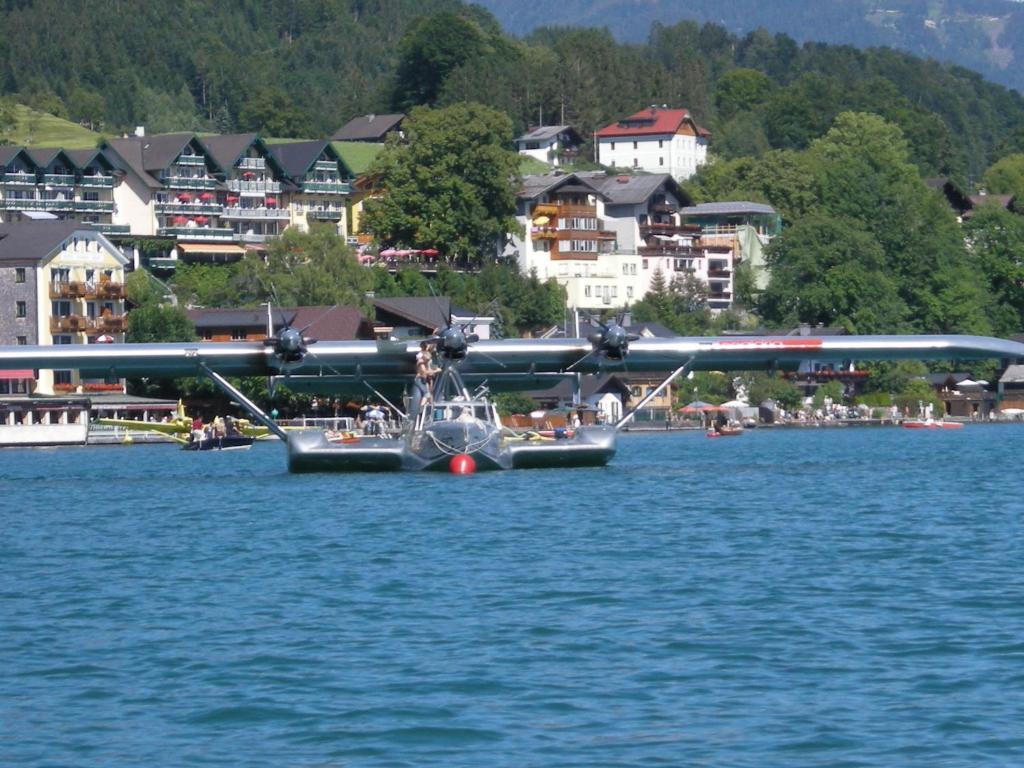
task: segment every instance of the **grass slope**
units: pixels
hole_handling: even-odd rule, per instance
[[[102,136],[75,123],[59,118],[47,113],[38,112],[20,104],[14,104],[16,120],[14,128],[4,138],[14,146],[39,147],[58,147],[68,149],[84,149],[96,147]]]

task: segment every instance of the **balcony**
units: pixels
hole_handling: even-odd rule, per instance
[[[85,187],[113,187],[113,177],[101,175],[83,175],[79,181],[79,185]]]
[[[71,200],[45,199],[25,198],[8,198],[3,201],[3,208],[7,210],[34,211],[70,211],[74,210],[75,201]]]
[[[88,325],[86,318],[78,315],[67,315],[69,316],[51,317],[49,323],[50,333],[77,333],[86,332]]]
[[[593,218],[597,218],[597,211],[596,206],[586,205],[580,205],[564,203],[558,203],[556,216],[561,217],[570,217]]]
[[[75,299],[85,297],[88,288],[84,282],[74,281],[59,281],[50,283],[49,292],[50,299]]]
[[[112,213],[114,206],[113,201],[102,201],[76,200],[73,207],[75,211],[90,212],[99,212]]]
[[[43,183],[47,185],[71,187],[75,185],[75,176],[72,174],[54,174],[48,173],[43,175]]]
[[[314,170],[329,171],[338,172],[338,164],[336,161],[326,160],[317,160],[314,165]]]
[[[559,212],[559,208],[557,205],[548,203],[544,203],[535,205],[529,217],[534,218],[540,216],[556,216]]]
[[[219,204],[214,203],[169,201],[159,201],[155,203],[156,214],[206,215],[220,215],[224,207]]]
[[[180,155],[175,162],[180,165],[199,166],[204,166],[206,162],[205,156],[199,155]]]
[[[224,241],[231,242],[236,239],[236,234],[229,228],[191,227],[165,227],[157,229],[157,236],[161,237],[195,241]]]
[[[124,224],[116,224],[100,223],[92,222],[91,227],[105,235],[116,236],[126,236],[130,234],[130,225]]]
[[[531,234],[532,239],[548,239],[553,240],[558,239],[559,233],[557,229],[553,227],[546,226],[542,227],[532,227]]]
[[[649,258],[687,258],[691,259],[700,258],[704,255],[701,250],[695,249],[688,245],[661,244],[652,246],[643,245],[638,248],[639,255]]]
[[[97,318],[91,318],[87,330],[102,333],[121,333],[127,330],[127,317],[124,315],[108,315]]]
[[[715,269],[709,268],[707,273],[709,278],[714,278],[727,279],[731,276],[732,272],[730,269],[718,268]]]
[[[266,207],[254,208],[236,206],[234,207],[224,207],[222,214],[222,218],[239,220],[260,219],[287,220],[291,217],[287,209],[270,208]]]
[[[342,218],[343,212],[338,209],[315,209],[307,211],[307,220],[340,222]]]
[[[727,291],[721,291],[719,292],[712,292],[708,293],[707,297],[709,301],[731,301],[731,292]]]
[[[172,189],[195,190],[212,190],[217,188],[218,183],[215,179],[202,177],[194,177],[172,176],[161,176],[161,183],[167,187]]]
[[[266,166],[266,162],[264,158],[260,157],[245,157],[240,160],[237,167],[243,170],[265,170]]]
[[[674,214],[678,212],[678,208],[675,204],[664,202],[660,202],[654,203],[650,206],[650,211],[655,213]]]
[[[657,235],[673,237],[680,236],[688,238],[693,238],[698,237],[700,233],[695,228],[679,225],[672,223],[648,223],[639,225],[639,230],[641,237],[648,238]]]
[[[241,194],[256,195],[261,195],[269,193],[280,193],[281,189],[281,183],[273,180],[256,180],[230,179],[225,182],[228,190]]]
[[[124,300],[126,297],[126,289],[124,283],[106,282],[102,282],[94,287],[95,297],[100,300]]]
[[[301,188],[303,192],[321,194],[331,194],[346,195],[351,193],[351,184],[346,182],[322,181],[307,181],[302,183]]]
[[[37,177],[35,172],[6,172],[1,176],[3,185],[22,186],[35,186],[37,182]]]

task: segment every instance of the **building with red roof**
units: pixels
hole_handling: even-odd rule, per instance
[[[670,109],[664,106],[653,105],[594,132],[598,153],[598,162],[606,166],[669,174],[678,180],[689,179],[706,160],[710,132],[697,124],[687,109]]]

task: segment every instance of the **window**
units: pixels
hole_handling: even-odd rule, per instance
[[[615,149],[616,143],[613,141],[610,143],[610,148],[613,152]]]
[[[17,300],[16,303],[16,318],[25,318],[27,314],[27,306],[25,300]]]
[[[626,297],[631,299],[632,297],[633,299],[633,287],[631,286],[627,286],[626,291]]]
[[[659,164],[660,166],[664,166],[664,159],[663,157],[659,157]]]
[[[660,140],[659,138],[658,145],[659,149],[663,148],[663,140]]]
[[[24,267],[20,267],[15,269],[15,283],[25,283],[26,279],[26,271]]]
[[[633,166],[634,168],[638,167],[638,161],[635,157],[633,160]]]
[[[584,294],[587,298],[591,296],[591,288],[588,284],[584,289]]]
[[[53,371],[53,380],[55,385],[70,385],[72,382],[72,372],[68,370]]]
[[[624,275],[628,275],[629,273],[629,264],[624,263],[622,266],[622,271]]]
[[[647,259],[643,259],[642,264],[642,266],[643,270],[647,270],[649,267],[649,260]]]
[[[66,300],[55,300],[51,302],[51,314],[57,317],[68,317],[71,313],[71,302]]]
[[[17,345],[22,346],[27,345],[27,336],[20,335],[16,337]]]
[[[638,149],[638,143],[637,141],[633,141],[633,148],[634,150]]]

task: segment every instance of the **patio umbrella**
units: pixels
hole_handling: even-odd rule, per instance
[[[431,256],[435,256],[439,255],[439,251],[434,248],[429,248],[421,250],[422,255]]]
[[[192,194],[185,192],[178,194],[178,200],[182,202],[188,202],[192,200]]]
[[[198,196],[199,200],[204,201],[208,201],[213,199],[214,195],[209,192],[203,192]]]
[[[692,413],[690,414],[702,413],[710,404],[700,400],[696,400],[679,409],[679,413]]]
[[[395,257],[399,251],[393,248],[388,248],[379,252],[380,257],[388,258]]]

